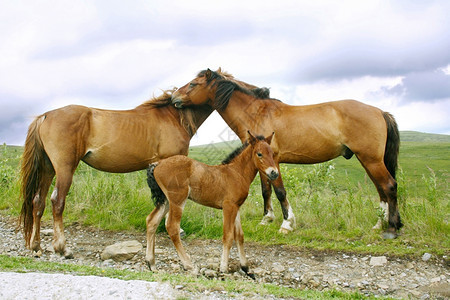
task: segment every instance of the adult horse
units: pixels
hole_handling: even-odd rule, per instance
[[[40,221],[45,208],[45,200],[54,176],[56,175],[55,187],[51,197],[54,226],[54,237],[52,243],[55,251],[69,258],[73,254],[66,246],[63,225],[63,213],[66,197],[72,182],[74,172],[81,160],[95,169],[108,172],[123,173],[146,169],[150,163],[178,154],[187,155],[190,140],[198,128],[213,111],[209,106],[194,107],[185,111],[176,109],[171,104],[171,91],[166,91],[160,96],[150,100],[130,110],[105,110],[75,105],[71,105],[47,112],[35,118],[29,127],[24,149],[21,166],[21,193],[23,200],[20,221],[23,225],[26,246],[35,251],[40,251]]]
[[[355,154],[374,184],[380,196],[380,206],[385,210],[385,220],[389,222],[385,237],[394,238],[402,225],[397,204],[397,184],[395,178],[399,148],[399,134],[397,125],[392,115],[377,108],[354,100],[344,100],[304,106],[292,106],[275,99],[262,99],[251,91],[223,76],[220,71],[214,72],[208,69],[199,73],[194,79],[172,94],[173,103],[177,108],[207,104],[217,110],[224,120],[242,141],[247,129],[265,136],[274,130],[275,136],[272,145],[278,163],[312,164],[327,161],[343,155],[348,160]],[[280,232],[290,231],[295,220],[288,202],[281,176],[272,182],[261,176],[262,190],[264,201],[264,214],[263,223],[273,219],[273,212],[270,199],[272,184],[282,207],[284,220]],[[381,225],[380,219],[375,228]]]

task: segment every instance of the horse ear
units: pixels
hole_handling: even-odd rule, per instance
[[[221,67],[220,66],[216,72],[220,74],[222,73]]]
[[[272,141],[273,137],[275,133],[274,131],[271,135],[265,138],[265,141],[270,145]]]
[[[252,133],[248,130],[247,132],[249,137],[249,142],[252,146],[253,145],[257,142],[257,140]]]
[[[207,78],[208,81],[210,79],[212,75],[212,71],[208,68],[205,73],[205,77]]]

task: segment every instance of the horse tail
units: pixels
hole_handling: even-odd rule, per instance
[[[33,224],[33,200],[35,196],[39,191],[39,187],[45,171],[45,160],[48,158],[39,135],[39,129],[45,117],[41,115],[35,118],[29,127],[25,143],[24,150],[21,162],[20,176],[21,186],[21,197],[23,201],[22,207],[19,219],[19,227],[23,222],[23,229],[26,246],[30,246],[30,242]]]
[[[166,197],[162,190],[158,184],[154,176],[154,170],[158,164],[159,163],[153,163],[151,164],[150,164],[147,170],[147,182],[150,189],[151,189],[152,199],[156,207],[157,206],[164,204],[166,200]]]
[[[385,120],[387,127],[387,139],[385,148],[384,161],[386,167],[390,173],[395,180],[398,161],[399,150],[400,142],[400,136],[397,123],[394,118],[391,114],[387,112],[383,112],[383,116]]]

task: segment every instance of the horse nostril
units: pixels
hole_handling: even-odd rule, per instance
[[[279,174],[274,170],[272,170],[270,174],[271,179],[273,180],[277,178]]]

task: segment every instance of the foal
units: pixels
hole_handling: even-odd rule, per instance
[[[155,236],[156,230],[164,215],[169,211],[166,227],[168,234],[172,240],[183,265],[186,270],[193,270],[194,266],[189,256],[185,251],[180,239],[180,223],[182,214],[187,198],[205,206],[211,207],[223,210],[223,251],[220,266],[220,272],[228,272],[228,266],[229,252],[234,239],[236,241],[242,270],[248,273],[248,266],[243,246],[244,238],[239,213],[239,209],[248,196],[249,188],[258,171],[270,180],[274,180],[280,175],[273,158],[273,152],[270,146],[273,134],[265,138],[261,136],[254,137],[248,130],[249,139],[243,146],[237,149],[220,165],[210,166],[184,156],[177,155],[163,160],[157,163],[150,164],[148,171],[148,184],[151,189],[155,207],[146,219],[147,229],[147,240],[146,261],[150,269],[155,269]]]

